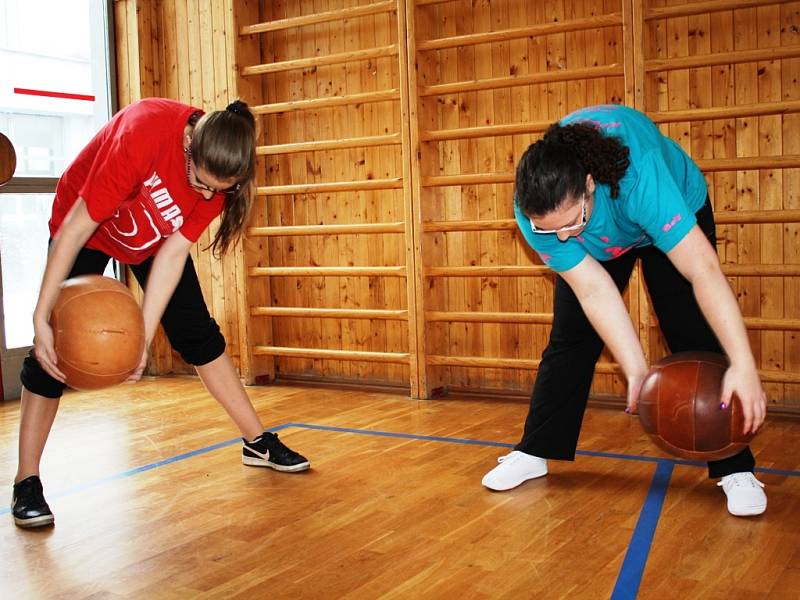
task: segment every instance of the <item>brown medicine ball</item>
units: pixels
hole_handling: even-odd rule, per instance
[[[743,434],[744,416],[741,404],[736,396],[725,410],[720,408],[720,398],[723,375],[728,367],[728,361],[723,355],[707,352],[682,352],[665,357],[654,365],[645,378],[639,397],[639,413],[641,424],[656,444],[669,453],[685,459],[707,461],[720,460],[735,455],[746,447],[754,434]]]
[[[138,367],[144,348],[144,323],[141,310],[136,300],[128,288],[117,280],[97,275],[88,275],[67,279],[61,286],[60,293],[51,314],[50,322],[55,338],[55,348],[58,358],[58,368],[65,374],[67,385],[78,390],[96,390],[122,383]]]

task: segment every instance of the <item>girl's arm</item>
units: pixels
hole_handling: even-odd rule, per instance
[[[155,335],[159,323],[167,305],[175,290],[182,275],[192,243],[178,231],[169,236],[156,253],[148,278],[142,307],[145,330],[145,348],[138,369],[126,380],[132,382],[140,379],[147,362],[148,349]]]
[[[647,371],[647,364],[636,332],[626,306],[614,282],[606,270],[593,258],[587,255],[577,266],[560,274],[569,285],[577,297],[588,319],[620,365],[626,377],[628,386],[627,401],[627,412],[633,412],[636,408],[640,388]]]
[[[721,402],[729,406],[734,391],[741,402],[745,418],[744,433],[756,431],[763,423],[766,413],[766,395],[762,387],[740,309],[726,278],[722,272],[717,254],[699,227],[695,225],[689,232],[667,255],[671,262],[691,284],[699,306],[731,362],[723,380]]]
[[[66,279],[72,268],[79,252],[98,227],[97,223],[90,217],[83,198],[78,198],[52,240],[36,306],[33,313],[34,336],[34,354],[45,371],[58,380],[63,382],[65,378],[62,372],[58,369],[52,329],[49,323],[50,315],[59,293],[61,283]]]

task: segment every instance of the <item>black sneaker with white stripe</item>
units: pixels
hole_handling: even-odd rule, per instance
[[[310,463],[306,458],[290,449],[279,440],[277,434],[266,431],[261,435],[251,442],[243,439],[244,444],[242,454],[242,461],[244,465],[254,466],[269,467],[282,472],[295,472],[309,469]]]
[[[39,476],[30,476],[13,485],[12,507],[13,516],[17,526],[25,528],[31,528],[47,526],[54,523],[54,517],[44,497],[42,485]]]

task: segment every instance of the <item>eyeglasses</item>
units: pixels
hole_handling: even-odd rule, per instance
[[[532,218],[529,218],[530,224],[533,232],[540,234],[548,234],[573,231],[583,228],[587,222],[587,207],[586,194],[584,193],[581,197],[582,204],[581,217],[580,221],[575,224],[556,229],[541,229],[536,226]]]
[[[198,191],[205,191],[210,192],[213,194],[221,193],[227,195],[233,195],[240,191],[242,183],[236,183],[235,185],[225,189],[217,189],[209,186],[198,180],[192,167],[193,163],[192,156],[190,148],[186,147],[185,153],[187,158],[186,165],[186,172],[188,185]]]

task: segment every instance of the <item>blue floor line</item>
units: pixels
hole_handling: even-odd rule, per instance
[[[594,451],[578,450],[577,455],[655,463],[656,471],[620,571],[611,600],[631,600],[636,597],[649,553],[671,475],[675,465],[706,467],[703,462]],[[434,436],[289,422],[269,429],[274,432],[293,427],[306,429],[405,439],[507,448],[513,448],[514,444],[502,442],[440,436]],[[238,437],[151,463],[56,492],[50,497],[59,498],[79,493],[118,480],[235,444],[241,441]],[[800,471],[765,468],[756,468],[757,472],[793,477],[800,476]],[[0,508],[0,515],[10,514],[11,508]]]
[[[666,461],[662,461],[657,466],[645,502],[641,510],[613,591],[610,600],[633,600],[637,597],[642,578],[653,540],[674,466]]]
[[[433,436],[375,430],[361,429],[309,424],[296,422],[288,422],[283,427],[294,427],[308,429],[396,438],[429,441],[509,448],[513,448],[516,444],[501,442],[440,436]],[[577,450],[576,455],[637,461],[641,462],[666,463],[674,465],[692,466],[706,468],[706,462],[666,458],[605,452],[599,451]],[[756,472],[760,472],[792,477],[800,476],[800,471],[785,470],[779,469],[756,467]]]
[[[514,444],[503,442],[439,436],[432,436],[404,433],[308,424],[304,423],[291,422],[268,429],[275,432],[293,427],[307,429],[406,439],[507,448],[513,448]],[[182,460],[207,453],[240,442],[238,437],[141,466],[56,492],[47,496],[51,498],[59,498],[88,490],[107,483],[125,478]],[[657,464],[682,465],[705,467],[703,462],[594,451],[576,450],[578,455],[645,462],[652,462]],[[756,467],[756,471],[790,477],[800,476],[800,471]],[[0,508],[0,516],[12,512],[9,507]]]

